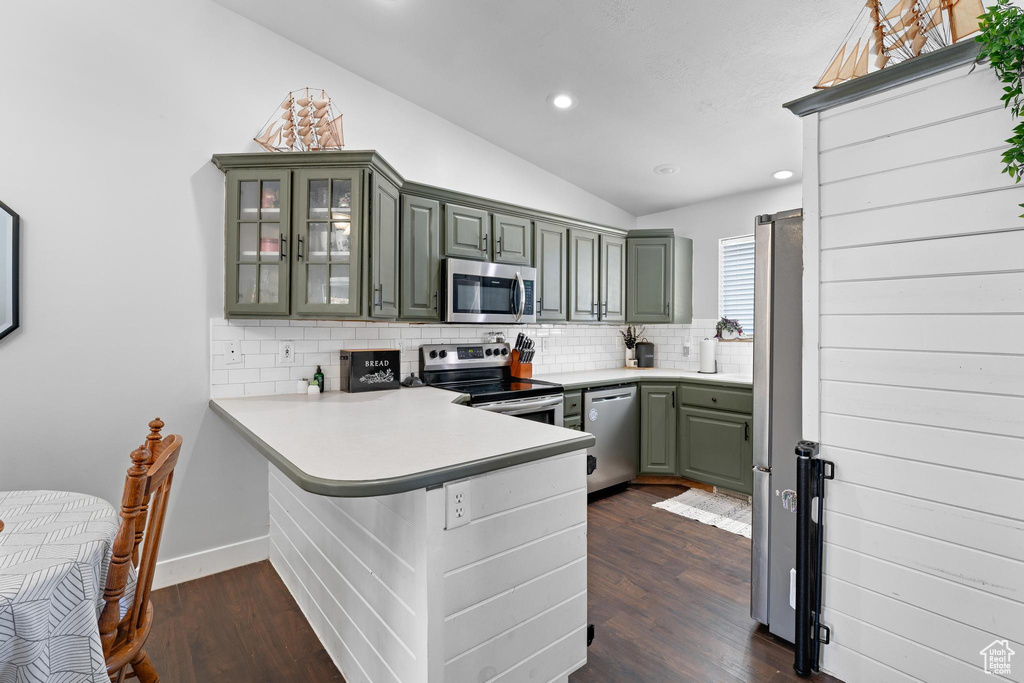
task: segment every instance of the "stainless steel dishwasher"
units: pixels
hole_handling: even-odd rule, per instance
[[[588,493],[631,480],[637,476],[639,452],[639,411],[637,401],[637,389],[635,385],[590,390],[583,393],[583,429],[596,437],[596,443],[587,453],[596,457],[597,468],[588,478]]]

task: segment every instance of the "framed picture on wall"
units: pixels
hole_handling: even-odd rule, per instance
[[[19,215],[0,201],[0,340],[18,328],[19,321]]]

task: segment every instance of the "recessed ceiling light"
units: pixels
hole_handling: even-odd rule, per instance
[[[673,175],[678,174],[681,170],[679,166],[671,164],[663,164],[658,166],[653,169],[654,173],[661,175]]]
[[[794,170],[779,170],[773,173],[773,177],[778,180],[783,180],[788,179],[794,176]]]
[[[548,96],[548,102],[557,109],[564,110],[572,109],[576,107],[578,103],[575,97],[568,93],[558,93]]]

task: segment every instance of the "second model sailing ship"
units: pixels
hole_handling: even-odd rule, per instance
[[[324,90],[305,88],[289,92],[277,110],[253,139],[267,151],[300,151],[339,150],[344,147],[342,116]]]
[[[892,63],[898,63],[955,43],[979,30],[979,18],[986,11],[981,0],[898,0],[887,10],[879,0],[868,0],[846,38],[814,88],[823,89],[865,75],[872,70],[879,70]]]

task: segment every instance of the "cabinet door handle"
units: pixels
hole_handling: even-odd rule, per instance
[[[496,252],[497,255],[501,255],[501,238],[499,237],[495,240]]]
[[[745,441],[749,441],[749,423],[745,421],[744,426],[744,437]]]
[[[487,232],[483,232],[483,251],[486,252],[488,251],[488,240],[489,236]]]
[[[434,311],[438,311],[438,292],[435,290],[433,297],[434,301],[433,307]]]
[[[302,260],[304,257],[303,248],[303,239],[300,234],[297,239],[298,240],[297,257],[298,260]]]
[[[672,409],[676,407],[676,400],[675,391],[671,392],[671,403]]]
[[[665,308],[665,314],[667,315],[669,312],[670,305],[669,302],[666,301]]]
[[[711,400],[713,403],[717,403],[718,400],[717,397],[712,397]]]
[[[284,261],[287,257],[286,251],[286,247],[288,239],[282,236],[280,240],[280,260]]]
[[[603,312],[602,313],[602,318],[606,318],[608,314],[608,304],[609,303],[605,302],[602,305]]]
[[[378,308],[382,307],[381,298],[381,294],[382,286],[378,284],[375,286],[373,291],[374,293],[373,305]]]
[[[591,308],[592,314],[597,315],[598,313],[598,308],[599,306],[597,302],[594,302]]]

